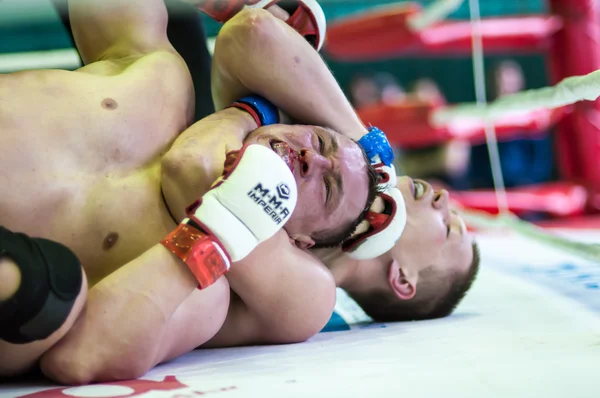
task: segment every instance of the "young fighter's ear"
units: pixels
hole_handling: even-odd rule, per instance
[[[315,242],[314,241],[310,236],[302,235],[292,235],[294,236],[290,236],[290,242],[294,245],[303,250],[307,250],[314,246]]]
[[[396,260],[393,260],[389,266],[388,281],[390,286],[397,297],[402,300],[411,300],[415,295],[417,290],[418,274],[419,272],[400,267]]]

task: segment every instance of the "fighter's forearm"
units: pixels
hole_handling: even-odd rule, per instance
[[[121,57],[130,55],[134,52],[139,53],[146,53],[162,48],[169,48],[166,30],[168,19],[165,5],[163,0],[69,0],[68,3],[70,20],[76,45],[83,59],[86,64],[110,57]]]
[[[286,231],[280,230],[277,234],[257,247],[245,258],[233,266],[226,276],[232,291],[243,300],[243,310],[232,306],[223,327],[206,346],[210,347],[220,347],[256,344],[278,344],[304,341],[319,332],[328,321],[335,305],[335,282],[330,273],[310,254],[293,246]],[[245,316],[239,312],[247,312]]]
[[[259,94],[267,98],[287,114],[302,123],[318,125],[329,127],[356,140],[363,136],[367,131],[324,62],[319,55],[304,38],[285,23],[263,10],[245,10],[237,15],[224,25],[217,39],[213,63],[212,78],[212,91],[216,109],[221,109],[240,97],[252,93]]]
[[[162,182],[163,190],[169,191],[172,197],[179,196],[178,203],[186,203],[186,197],[201,197],[222,174],[225,159],[228,152],[240,149],[246,136],[258,127],[253,118],[247,113],[238,109],[230,108],[216,113],[205,118],[196,123],[181,134],[176,140],[169,151],[162,160]],[[179,209],[172,209],[175,217],[178,221],[182,220],[185,216],[183,207]],[[197,190],[191,193],[188,191],[193,187]]]
[[[217,144],[226,140],[222,139],[225,135],[229,138],[241,142],[246,138],[248,134],[258,128],[252,116],[246,112],[236,108],[230,108],[218,111],[202,119],[191,126],[178,136],[171,147],[169,153],[176,151],[191,151],[198,155],[200,151],[204,152],[208,152],[214,148],[199,147],[200,144],[204,145],[206,141],[201,139],[212,136]]]
[[[158,357],[168,324],[179,305],[195,290],[198,284],[194,276],[184,263],[172,254],[163,245],[156,245],[139,257],[124,266],[97,284],[89,291],[87,305],[72,329],[42,360],[42,368],[51,377],[63,383],[82,383],[139,377],[162,359]]]

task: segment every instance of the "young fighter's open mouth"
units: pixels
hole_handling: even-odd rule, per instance
[[[294,164],[297,159],[297,155],[295,151],[286,143],[282,141],[276,140],[271,140],[270,143],[272,149],[276,153],[283,159],[293,173],[294,170]]]

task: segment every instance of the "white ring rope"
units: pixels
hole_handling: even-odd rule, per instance
[[[436,111],[432,118],[432,123],[439,126],[460,120],[488,120],[493,122],[511,115],[531,112],[542,109],[555,109],[584,100],[593,101],[600,97],[600,70],[581,76],[574,76],[566,78],[554,86],[533,89],[502,97],[483,107],[467,103]]]
[[[512,214],[507,214],[495,216],[485,212],[463,209],[459,209],[460,214],[467,223],[475,227],[499,229],[507,228],[529,239],[578,256],[587,260],[600,263],[600,244],[587,243],[575,241],[550,233],[545,230],[519,218]]]
[[[469,4],[472,35],[472,55],[474,75],[474,82],[476,98],[476,109],[485,109],[487,103],[486,96],[485,73],[483,45],[479,0],[469,0]],[[494,126],[490,120],[485,120],[485,133],[491,168],[497,203],[500,214],[507,214],[509,211],[508,202],[503,177],[496,134]]]
[[[411,31],[416,32],[422,31],[437,23],[446,19],[451,14],[457,10],[464,2],[464,0],[437,0],[417,14],[408,18],[406,22]]]
[[[0,74],[10,73],[28,70],[51,69],[57,69],[74,70],[83,66],[80,59],[78,52],[75,48],[61,49],[40,51],[9,53],[0,54]],[[207,40],[207,47],[212,57],[214,51],[216,37],[209,37]]]
[[[55,50],[2,54],[0,56],[0,73],[9,73],[26,70],[47,69],[76,69],[82,66],[78,53],[75,49],[61,49]]]

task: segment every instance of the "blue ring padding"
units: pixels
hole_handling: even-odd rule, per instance
[[[252,107],[256,111],[258,115],[262,125],[265,126],[279,123],[279,115],[278,108],[269,101],[263,97],[258,95],[251,95],[242,98],[235,102],[244,103]]]
[[[357,142],[365,151],[369,159],[372,159],[378,155],[379,155],[380,159],[386,166],[390,166],[394,159],[394,152],[384,132],[378,128],[372,126],[368,128],[369,133],[365,135]]]

